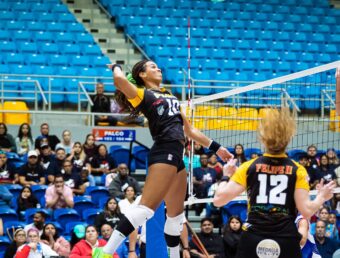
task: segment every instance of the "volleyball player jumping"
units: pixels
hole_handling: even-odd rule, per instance
[[[106,245],[103,249],[95,249],[92,257],[101,258],[110,257],[129,234],[153,216],[155,211],[164,199],[167,209],[167,218],[164,229],[165,239],[168,247],[168,251],[171,258],[179,258],[180,233],[184,214],[183,213],[187,179],[183,159],[185,135],[195,141],[215,152],[224,161],[234,157],[226,149],[207,137],[198,130],[192,127],[181,110],[179,100],[167,91],[159,87],[162,81],[162,72],[153,61],[144,60],[135,64],[132,70],[132,76],[126,78],[119,64],[109,65],[113,72],[114,83],[119,91],[116,93],[119,104],[130,109],[133,114],[142,113],[148,119],[150,131],[154,141],[148,157],[148,175],[144,187],[140,204],[126,214],[119,224]]]
[[[236,258],[260,257],[285,258],[289,257],[300,258],[301,252],[299,243],[301,238],[294,223],[296,216],[296,207],[304,218],[310,218],[324,202],[332,198],[335,185],[333,181],[325,185],[321,182],[318,187],[319,191],[315,199],[311,201],[309,195],[308,175],[304,167],[287,157],[285,153],[287,147],[296,130],[295,116],[291,114],[288,108],[282,108],[281,110],[271,109],[261,121],[258,131],[260,141],[265,145],[265,154],[261,157],[245,162],[236,170],[235,159],[225,167],[223,181],[228,180],[228,176],[232,176],[228,183],[222,182],[219,186],[214,197],[214,205],[219,207],[224,205],[246,190],[248,197],[248,219],[245,223]]]

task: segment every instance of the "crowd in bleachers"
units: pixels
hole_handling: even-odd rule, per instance
[[[6,252],[6,257],[12,257],[16,251],[18,257],[29,257],[30,254],[42,251],[47,254],[69,257],[80,257],[88,255],[94,245],[104,245],[124,212],[135,203],[136,197],[141,195],[141,184],[130,174],[128,165],[116,159],[114,153],[115,147],[111,147],[109,152],[105,144],[96,145],[93,134],[88,134],[83,144],[72,140],[72,133],[68,130],[64,130],[61,139],[49,132],[49,124],[43,123],[40,128],[40,135],[34,139],[29,124],[22,124],[15,138],[8,132],[5,124],[0,123],[0,198],[0,211],[2,220],[0,224],[0,243],[2,253]],[[209,251],[217,257],[234,257],[241,231],[241,225],[246,221],[247,201],[235,201],[219,209],[210,204],[196,204],[193,208],[197,216],[206,217],[201,222],[201,231],[199,237]],[[334,180],[339,184],[340,172],[338,152],[330,147],[327,151],[318,151],[315,145],[311,145],[305,150],[290,150],[287,155],[294,159],[307,169],[309,177],[311,190],[315,188],[320,179],[327,181]],[[310,232],[315,236],[317,247],[329,258],[338,249],[339,239],[339,224],[337,217],[340,211],[339,198],[337,193],[331,202],[325,204],[311,220]],[[195,144],[195,153],[193,163],[194,192],[198,198],[212,197],[221,179],[223,166],[215,154],[207,153],[202,146]],[[230,148],[239,164],[263,154],[258,148],[244,148],[240,143]],[[129,250],[129,245],[127,241],[117,251],[117,257],[125,257]],[[196,252],[201,252],[193,240],[189,242],[193,258]],[[145,229],[140,232],[140,244],[145,245]],[[215,226],[222,234],[212,232]],[[210,237],[216,240],[211,247]],[[26,237],[27,245],[21,245]],[[14,240],[12,244],[8,237]]]

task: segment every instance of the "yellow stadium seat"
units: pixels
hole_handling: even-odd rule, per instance
[[[212,130],[227,130],[228,128],[227,129],[228,124],[228,120],[224,119],[208,119],[207,122],[207,128],[205,129]]]
[[[194,115],[195,117],[202,116],[206,117],[217,116],[217,111],[215,107],[211,106],[197,106],[195,110]]]
[[[252,118],[256,118],[258,117],[258,113],[257,109],[253,108],[239,108],[237,112],[237,116],[239,117]]]
[[[23,123],[30,123],[30,117],[29,113],[4,113],[4,123],[6,124],[19,125]],[[25,102],[19,101],[5,101],[4,104],[3,109],[6,110],[26,111],[28,111],[29,110]]]
[[[244,118],[249,118],[252,120],[242,120],[239,123],[241,127],[242,128],[249,128],[247,129],[242,129],[244,130],[256,130],[258,126],[258,113],[257,109],[253,108],[239,108],[238,110],[237,117]]]
[[[227,126],[227,130],[231,130],[246,131],[252,131],[257,129],[257,122],[245,120],[231,119],[233,120],[228,120]]]
[[[236,108],[232,107],[219,107],[217,110],[217,116],[222,117],[220,118],[226,117],[228,117],[235,116],[236,118],[237,112]]]
[[[205,126],[205,119],[201,118],[196,118],[195,120],[194,118],[193,125],[194,127],[198,129],[203,129],[207,128]]]
[[[330,113],[330,121],[331,119],[329,126],[331,131],[340,132],[340,122],[335,122],[334,120],[338,120],[340,121],[340,116],[336,116],[336,112],[335,110],[331,110]]]

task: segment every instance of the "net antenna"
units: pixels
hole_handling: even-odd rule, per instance
[[[259,122],[266,115],[267,108],[288,106],[296,112],[297,132],[287,148],[288,156],[298,162],[300,155],[306,152],[308,146],[313,144],[317,146],[319,156],[326,152],[329,148],[335,148],[340,159],[340,116],[336,115],[335,108],[336,82],[335,71],[340,65],[340,61],[329,63],[286,75],[280,76],[285,73],[278,71],[279,67],[274,67],[276,78],[254,83],[249,82],[237,83],[230,81],[218,81],[210,80],[209,82],[217,88],[223,87],[224,91],[214,94],[191,99],[189,107],[191,107],[191,122],[208,137],[215,140],[232,152],[237,144],[243,145],[245,157],[248,161],[253,156],[263,154],[264,150],[258,140],[257,133]],[[195,80],[195,87],[199,89],[200,85],[206,85],[207,80],[203,81]],[[200,199],[192,199],[188,198],[186,204],[200,203]],[[189,192],[192,197],[192,185]],[[295,69],[299,67],[297,63]]]

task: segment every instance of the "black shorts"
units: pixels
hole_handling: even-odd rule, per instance
[[[159,163],[163,163],[171,165],[177,167],[177,172],[178,172],[184,169],[185,167],[183,160],[184,149],[184,145],[179,141],[171,141],[173,142],[158,143],[154,143],[154,144],[151,149],[148,156],[148,165],[150,166],[153,164]]]
[[[279,245],[280,249],[280,253],[279,258],[302,258],[300,246],[299,244],[301,239],[301,235],[297,235],[296,237],[266,237],[249,232],[245,231],[242,234],[238,248],[236,258],[255,258],[259,257],[257,254],[257,247],[259,243],[263,240],[268,239],[274,240]]]

